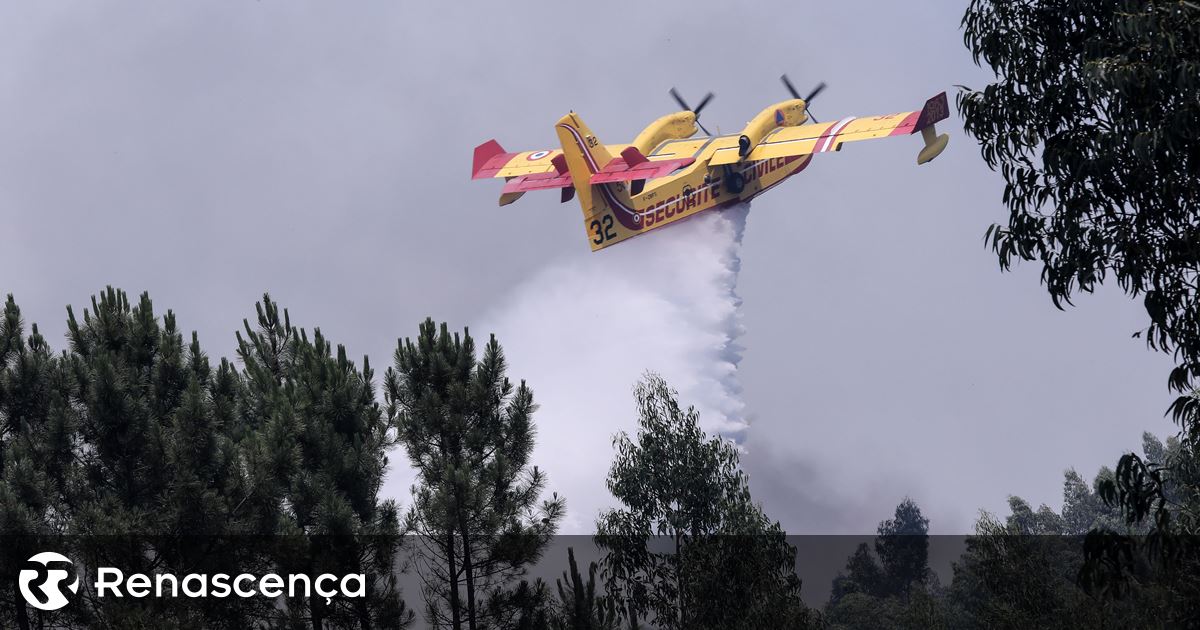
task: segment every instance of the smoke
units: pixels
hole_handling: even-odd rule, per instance
[[[533,461],[549,475],[548,491],[556,491],[568,500],[568,514],[562,533],[592,533],[598,512],[613,503],[604,483],[613,455],[612,437],[620,431],[633,433],[637,427],[632,387],[645,371],[659,372],[680,394],[682,404],[697,406],[704,430],[741,441],[747,428],[737,369],[742,349],[736,342],[742,331],[736,284],[740,267],[739,251],[749,206],[739,205],[720,212],[708,212],[575,261],[552,264],[518,287],[508,301],[485,317],[477,332],[494,332],[505,350],[511,378],[526,379],[540,408],[535,417],[539,440]]]

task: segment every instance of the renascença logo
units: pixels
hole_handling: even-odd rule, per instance
[[[365,598],[366,575],[362,574],[348,574],[344,575],[322,574],[313,577],[303,574],[282,575],[270,573],[264,575],[242,574],[188,574],[181,576],[165,573],[151,575],[134,573],[128,575],[114,567],[97,567],[92,591],[98,599],[110,596],[135,598],[154,597],[223,598],[233,596],[244,598],[257,597],[277,598],[283,596],[308,598],[314,593],[330,602],[333,597]],[[44,568],[22,569],[19,574],[19,589],[26,601],[35,608],[50,611],[64,607],[69,601],[61,586],[71,575],[72,561],[57,552],[41,552],[30,558],[28,562],[39,564]],[[73,595],[77,593],[81,579],[77,574],[74,581],[65,587]],[[51,568],[51,563],[66,566]]]
[[[42,565],[42,569],[22,569],[19,574],[19,589],[26,602],[40,610],[51,611],[59,609],[66,605],[69,601],[62,588],[62,583],[72,576],[69,567],[73,564],[69,559],[55,552],[41,552],[29,558],[29,562]],[[65,587],[72,595],[77,592],[80,580],[77,575],[74,581]],[[64,564],[69,568],[50,568],[51,563]]]

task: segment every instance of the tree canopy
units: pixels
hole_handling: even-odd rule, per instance
[[[371,369],[364,359],[361,370],[317,330],[311,337],[267,296],[258,304],[256,328],[247,323],[238,347],[243,370],[222,359],[214,369],[194,333],[186,345],[172,311],[158,317],[148,294],[133,304],[124,292],[108,287],[78,319],[68,307],[68,350],[56,355],[34,325],[27,336],[16,301],[9,295],[0,324],[0,535],[0,565],[14,568],[45,545],[79,559],[97,560],[146,573],[262,572],[272,568],[304,574],[362,572],[371,576],[364,598],[298,599],[281,606],[268,598],[127,598],[98,600],[85,583],[79,603],[54,612],[30,611],[15,586],[15,571],[1,572],[0,625],[7,627],[251,627],[264,624],[328,627],[403,627],[411,618],[395,579],[400,530],[395,503],[378,497],[386,466],[387,422],[375,400]]]
[[[419,475],[409,519],[410,529],[422,535],[428,622],[454,628],[505,628],[519,613],[524,592],[515,581],[542,553],[564,512],[565,504],[557,495],[543,500],[546,477],[531,461],[535,437],[533,392],[523,381],[515,387],[508,379],[503,351],[493,335],[477,360],[474,341],[468,331],[452,335],[445,323],[438,328],[430,318],[420,326],[418,337],[400,342],[395,353],[395,365],[386,375],[386,401],[400,438]]]
[[[1142,299],[1149,321],[1142,333],[1150,347],[1174,353],[1178,364],[1168,382],[1180,394],[1170,411],[1187,430],[1200,430],[1200,400],[1189,395],[1200,376],[1200,220],[1200,34],[1200,5],[1188,0],[972,0],[963,19],[964,40],[975,60],[995,72],[995,80],[981,89],[965,89],[957,96],[966,131],[980,142],[983,159],[1007,181],[1002,201],[1010,212],[1007,223],[990,227],[987,237],[1003,269],[1020,260],[1040,262],[1041,278],[1056,306],[1067,305],[1078,292],[1091,292],[1110,276],[1128,295]]]
[[[635,438],[622,433],[613,440],[617,452],[606,485],[623,507],[604,512],[597,523],[597,542],[605,552],[605,573],[630,622],[644,615],[658,628],[803,627],[807,624],[807,611],[799,599],[800,582],[795,573],[796,551],[786,540],[779,523],[771,521],[751,498],[746,475],[740,470],[737,446],[723,438],[704,435],[696,409],[680,407],[677,394],[659,375],[649,374],[635,388],[639,429]]]

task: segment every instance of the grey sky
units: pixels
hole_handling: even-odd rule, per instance
[[[585,244],[577,204],[559,205],[555,194],[529,195],[513,206],[496,209],[497,183],[468,181],[471,148],[492,136],[511,150],[553,147],[552,121],[569,109],[579,110],[604,141],[619,142],[673,107],[665,91],[673,85],[695,100],[710,88],[719,94],[703,115],[707,127],[732,132],[763,107],[786,96],[776,77],[785,70],[802,89],[822,79],[831,84],[812,107],[820,119],[912,109],[953,84],[982,85],[988,76],[972,65],[957,26],[966,2],[705,3],[339,3],[266,0],[259,2],[22,2],[0,7],[0,282],[61,348],[65,303],[82,306],[106,284],[151,294],[160,309],[173,308],[213,354],[233,355],[233,331],[267,289],[305,326],[315,325],[383,370],[399,336],[411,335],[426,314],[459,325],[477,323],[490,307],[551,261],[604,264]],[[1001,510],[1009,493],[1058,506],[1062,471],[1072,465],[1087,477],[1139,443],[1143,429],[1167,434],[1165,381],[1170,362],[1129,337],[1145,320],[1141,307],[1110,288],[1064,313],[1053,309],[1031,265],[1004,276],[980,241],[987,224],[1003,220],[1002,184],[952,118],[949,150],[934,163],[917,168],[915,138],[850,146],[756,201],[748,219],[739,284],[746,330],[741,375],[751,419],[746,466],[767,512],[795,532],[868,532],[907,493],[924,506],[937,531],[967,531],[979,509]]]

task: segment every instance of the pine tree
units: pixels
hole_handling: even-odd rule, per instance
[[[564,502],[556,496],[539,504],[546,478],[530,461],[535,435],[532,415],[535,410],[532,392],[523,381],[515,388],[505,375],[506,363],[500,346],[493,335],[478,362],[470,332],[451,335],[445,323],[439,328],[428,318],[420,327],[416,340],[406,339],[398,344],[394,365],[385,378],[388,411],[419,477],[408,522],[423,537],[422,568],[427,584],[427,614],[432,625],[476,630],[501,627],[512,620],[517,608],[512,584],[530,563],[538,559],[563,514]]]
[[[77,536],[79,556],[105,559],[134,571],[214,572],[228,566],[239,553],[226,536],[239,530],[237,507],[245,496],[240,457],[230,431],[237,430],[238,419],[218,409],[228,406],[228,381],[234,370],[225,362],[214,375],[195,335],[186,347],[171,310],[159,318],[147,293],[132,304],[124,292],[108,286],[82,313],[82,322],[68,306],[68,338],[71,350],[62,358],[71,378],[63,383],[63,394],[76,414],[75,450],[84,482],[68,488],[63,501],[72,507],[70,533]],[[70,608],[84,626],[110,618],[133,624],[175,623],[238,626],[267,608],[264,602],[246,599],[228,603],[149,598],[110,601]],[[118,536],[125,544],[116,545],[107,536]]]
[[[217,544],[220,536],[236,530],[236,505],[245,497],[236,445],[227,432],[239,426],[231,403],[237,377],[226,362],[214,376],[196,338],[185,349],[172,312],[158,319],[147,294],[132,305],[124,292],[109,287],[93,301],[80,322],[68,306],[68,351],[54,357],[35,327],[27,340],[22,337],[19,310],[10,296],[0,331],[0,412],[8,439],[0,435],[0,510],[5,532],[68,534],[75,538],[55,541],[52,547],[79,560],[102,558],[133,570],[198,571],[229,565],[231,548]],[[92,626],[103,619],[122,619],[127,623],[172,623],[241,626],[260,601],[194,602],[187,605],[171,600],[112,600],[102,609],[84,593],[78,604],[52,614],[37,613],[37,624]],[[15,612],[15,626],[25,627],[30,620],[20,604]],[[4,545],[19,561],[32,554]],[[96,537],[121,535],[121,543]],[[205,535],[204,544],[196,544],[196,535]]]
[[[54,356],[35,323],[26,338],[18,306],[9,294],[0,323],[0,534],[5,537],[0,549],[0,626],[28,630],[32,624],[58,623],[62,615],[31,610],[17,590],[17,568],[25,559],[42,549],[41,538],[63,533],[69,525],[69,511],[62,499],[69,484],[77,483],[78,472],[72,450],[74,414],[62,395],[63,383],[67,376],[58,357]]]
[[[596,576],[599,566],[596,562],[589,563],[587,581],[584,580],[578,568],[573,548],[568,548],[568,569],[556,583],[558,598],[557,608],[551,627],[555,630],[618,630],[620,618],[615,600],[597,592],[597,583]]]
[[[269,298],[259,305],[259,328],[238,341],[245,374],[223,359],[214,371],[195,334],[185,346],[172,312],[157,318],[148,294],[132,305],[124,292],[108,287],[78,319],[68,306],[69,351],[55,357],[35,326],[25,338],[19,310],[10,295],[0,325],[0,529],[7,537],[0,558],[6,568],[42,549],[37,536],[70,534],[50,547],[82,562],[110,564],[139,573],[315,572],[364,573],[375,577],[365,597],[312,606],[291,601],[286,612],[293,626],[396,627],[413,618],[397,593],[394,564],[401,540],[395,504],[378,500],[389,445],[386,420],[375,400],[368,364],[360,371],[316,331],[313,341],[289,324]],[[94,598],[86,581],[77,603],[56,612],[30,614],[5,570],[0,606],[0,626],[86,627],[119,623],[124,627],[248,627],[263,620],[287,622],[271,599]],[[285,544],[261,545],[264,533]]]
[[[394,565],[400,539],[400,522],[395,501],[378,499],[387,465],[386,453],[393,443],[388,436],[388,423],[374,398],[373,373],[365,356],[360,371],[339,344],[334,355],[332,343],[317,329],[310,340],[306,331],[292,326],[287,312],[266,295],[257,306],[257,328],[244,321],[245,336],[238,334],[238,354],[244,366],[244,406],[251,432],[246,448],[253,492],[254,530],[282,534],[284,543],[274,558],[286,572],[347,574],[362,573],[370,575],[365,598],[335,599],[329,603],[314,591],[308,600],[288,602],[293,618],[304,609],[313,630],[354,625],[362,628],[407,626],[414,615],[405,605],[396,586]]]

